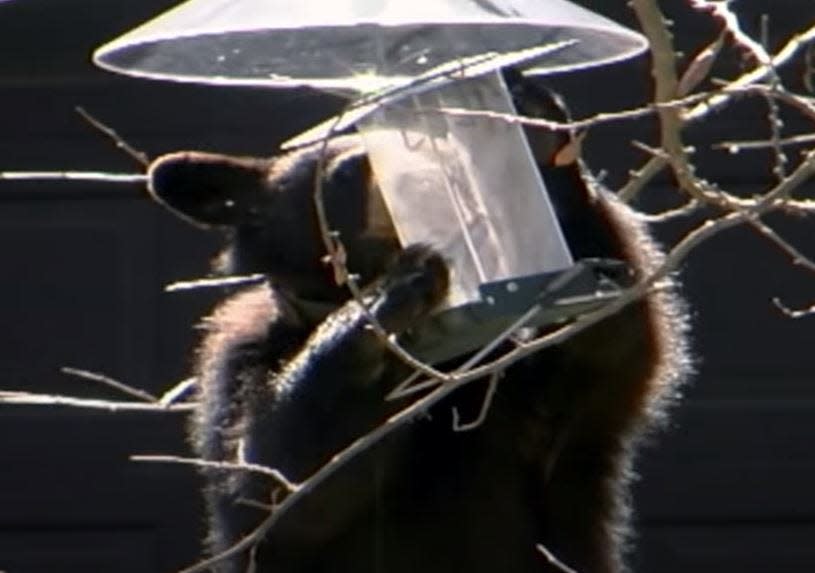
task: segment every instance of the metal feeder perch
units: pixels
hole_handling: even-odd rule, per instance
[[[360,95],[379,94],[375,104],[362,106],[340,119],[340,126],[354,124],[361,132],[385,200],[402,244],[425,242],[437,248],[451,263],[452,287],[446,309],[405,344],[428,362],[446,359],[477,348],[524,325],[538,325],[562,320],[596,306],[616,290],[599,282],[589,263],[573,261],[521,127],[494,119],[466,117],[440,113],[441,107],[514,113],[512,101],[498,69],[508,65],[522,66],[528,75],[567,71],[623,60],[644,51],[647,42],[638,34],[564,0],[440,0],[413,2],[405,0],[190,0],[96,50],[93,60],[103,68],[139,77],[210,84],[273,87],[309,86]],[[299,143],[326,135],[332,120],[294,139]]]

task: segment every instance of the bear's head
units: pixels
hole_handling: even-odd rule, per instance
[[[318,173],[322,175],[322,203],[331,232],[341,241],[348,271],[360,276],[360,283],[365,284],[380,274],[399,249],[399,243],[388,213],[374,182],[364,149],[357,136],[341,136],[331,140],[325,148],[318,144],[267,159],[249,158],[191,151],[172,153],[158,158],[149,169],[149,189],[153,198],[182,218],[200,227],[224,230],[228,236],[228,247],[219,259],[217,271],[226,274],[266,274],[276,287],[301,299],[333,303],[348,298],[346,286],[340,284],[326,258],[325,238],[319,226],[315,193]]]

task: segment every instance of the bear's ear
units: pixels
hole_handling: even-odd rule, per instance
[[[199,226],[234,226],[246,221],[259,211],[266,198],[264,191],[268,168],[268,161],[252,158],[243,158],[202,152],[186,151],[164,155],[155,160],[148,169],[148,189],[153,198],[182,218]]]

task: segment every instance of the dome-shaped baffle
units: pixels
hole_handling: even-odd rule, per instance
[[[398,84],[450,62],[490,52],[505,53],[564,42],[570,44],[529,63],[532,73],[569,70],[626,59],[644,50],[646,44],[641,35],[564,0],[190,0],[96,50],[94,60],[101,67],[121,73],[151,78],[205,83],[286,87],[300,85],[358,91],[370,90],[372,76],[379,79],[377,87]]]

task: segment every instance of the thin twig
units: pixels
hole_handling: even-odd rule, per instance
[[[21,391],[0,391],[0,404],[19,405],[31,405],[60,406],[107,411],[112,413],[121,412],[152,412],[156,413],[177,412],[188,412],[194,409],[195,405],[186,403],[165,405],[157,403],[129,402],[93,399],[84,399],[61,395],[40,394]]]
[[[6,171],[0,173],[0,180],[47,180],[80,181],[114,183],[145,183],[149,178],[143,174],[129,174],[102,172],[76,171]]]
[[[662,157],[652,156],[639,170],[631,171],[629,180],[618,192],[618,197],[625,203],[631,203],[647,184],[663,170],[667,166],[668,161]]]
[[[249,463],[234,463],[218,461],[214,461],[166,455],[148,455],[141,454],[129,456],[131,460],[138,462],[165,463],[195,466],[205,468],[229,471],[240,471],[261,474],[272,478],[289,492],[296,492],[301,486],[290,481],[278,470],[261,465]]]
[[[425,385],[424,388],[429,388],[436,385],[437,381],[435,379],[427,380],[417,383],[415,382],[422,377],[422,373],[417,370],[411,373],[407,378],[400,383],[386,395],[385,400],[390,401],[398,400],[404,397],[421,390],[420,386]]]
[[[542,544],[537,544],[536,549],[546,558],[549,563],[557,568],[564,573],[577,573],[577,571],[570,567],[565,564],[561,561],[547,548]]]
[[[430,108],[421,108],[416,112],[427,114],[440,114],[463,117],[476,117],[497,120],[510,124],[520,124],[529,127],[537,127],[555,131],[579,131],[609,123],[638,119],[656,114],[661,110],[669,109],[680,110],[713,97],[714,93],[698,93],[679,98],[674,98],[661,102],[653,102],[634,109],[629,109],[612,112],[600,112],[582,119],[560,121],[537,117],[532,117],[511,113],[452,107]]]
[[[783,124],[780,113],[780,107],[777,99],[771,95],[783,89],[782,83],[777,71],[773,68],[769,55],[764,53],[772,70],[769,83],[770,92],[762,94],[768,109],[768,122],[770,126],[770,141],[773,152],[774,160],[773,172],[778,180],[783,180],[787,172],[788,159],[781,144]],[[766,48],[769,42],[769,18],[765,13],[762,17],[762,47]]]
[[[164,291],[169,293],[187,291],[196,289],[222,287],[239,286],[258,283],[267,279],[267,274],[257,274],[196,279],[184,281],[178,281],[165,286]]]
[[[770,60],[768,65],[759,64],[756,68],[736,79],[720,90],[719,94],[701,103],[683,115],[684,121],[693,121],[699,119],[728,102],[732,97],[734,93],[738,93],[746,87],[759,82],[791,60],[803,46],[815,39],[815,24],[803,32],[793,35],[782,48]]]
[[[815,99],[811,97],[788,91],[783,85],[779,84],[773,87],[762,84],[755,84],[750,86],[747,86],[740,91],[746,94],[754,92],[764,95],[783,102],[801,113],[812,122],[815,122]]]
[[[654,100],[660,103],[674,100],[679,92],[679,79],[677,73],[673,38],[665,18],[655,0],[632,0],[630,3],[649,42],[652,59],[652,74],[655,84]],[[695,177],[693,166],[690,162],[681,135],[683,124],[681,111],[671,108],[660,108],[658,112],[660,127],[661,146],[681,188],[697,200],[704,201],[706,190],[699,179]]]
[[[731,153],[737,153],[743,150],[762,150],[772,148],[776,145],[784,146],[805,145],[803,144],[815,143],[815,133],[808,133],[779,139],[775,141],[760,140],[754,141],[725,141],[712,145],[713,149],[725,150]]]
[[[636,212],[636,217],[641,220],[650,223],[664,223],[682,217],[689,216],[699,211],[700,203],[695,199],[690,199],[686,204],[672,209],[668,209],[661,212],[652,214],[641,212]]]
[[[59,370],[65,374],[92,381],[111,387],[129,396],[138,398],[149,403],[156,403],[160,400],[154,395],[141,389],[130,386],[103,374],[70,367],[63,367]]]
[[[788,317],[793,319],[797,319],[815,315],[815,304],[802,309],[792,309],[782,303],[778,297],[772,299],[773,304],[784,314]]]
[[[132,158],[145,167],[149,166],[150,161],[147,155],[143,152],[136,149],[128,143],[113,129],[94,117],[83,108],[78,105],[75,109],[80,116],[92,126],[113,140],[117,148],[121,149]]]
[[[805,255],[798,249],[784,239],[771,227],[757,218],[750,221],[750,223],[762,236],[766,238],[791,258],[791,261],[793,265],[802,267],[811,272],[815,273],[815,261]]]
[[[270,513],[276,510],[276,505],[261,502],[256,500],[243,498],[237,498],[234,503],[257,509]]]
[[[189,392],[195,388],[197,384],[197,378],[193,377],[189,377],[181,381],[161,395],[158,401],[161,405],[166,406],[174,404],[184,397]]]
[[[453,432],[464,432],[471,431],[481,426],[486,419],[503,372],[494,372],[489,378],[487,390],[478,415],[473,421],[465,424],[460,424],[460,415],[457,407],[453,407],[452,411],[453,419]]]

